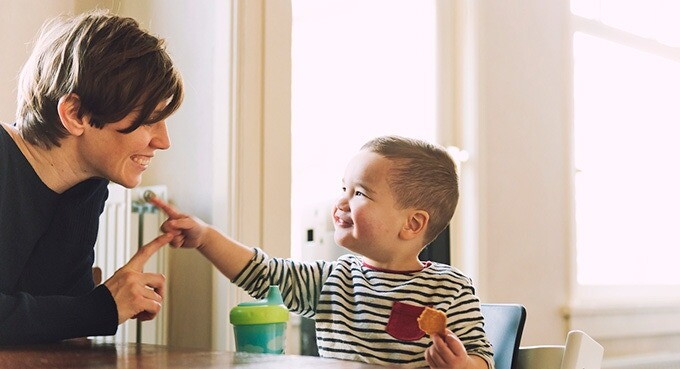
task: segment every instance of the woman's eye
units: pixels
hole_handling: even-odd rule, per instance
[[[355,191],[355,196],[364,196],[364,194],[360,191]]]

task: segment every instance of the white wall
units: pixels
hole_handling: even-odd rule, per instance
[[[154,162],[144,176],[142,185],[167,184],[170,200],[181,210],[212,223],[214,186],[216,177],[220,177],[219,168],[227,172],[227,159],[215,155],[215,146],[229,142],[226,136],[221,140],[214,140],[213,132],[219,124],[228,125],[228,116],[215,117],[215,104],[227,105],[227,101],[218,101],[224,89],[228,89],[229,81],[216,78],[215,69],[216,52],[224,52],[223,48],[218,48],[215,29],[229,22],[229,18],[219,1],[149,0],[145,1],[127,0],[76,0],[76,12],[98,7],[107,8],[121,15],[133,17],[152,33],[166,40],[167,50],[184,78],[185,96],[182,106],[168,121],[168,129],[172,145],[171,149],[157,153]],[[170,311],[168,344],[181,347],[211,348],[211,329],[230,329],[230,327],[212,327],[212,268],[209,262],[194,250],[174,250],[170,254],[170,274],[167,281],[168,297],[165,307]],[[228,63],[223,69],[229,69]]]
[[[14,121],[16,110],[17,77],[21,68],[30,54],[32,42],[41,26],[45,20],[73,10],[75,1],[69,0],[52,1],[32,0],[21,1],[7,0],[0,0],[0,53],[0,121],[9,123]]]
[[[571,192],[570,125],[570,55],[568,39],[569,2],[562,0],[520,0],[510,1],[478,0],[477,5],[478,65],[479,80],[477,97],[479,108],[480,206],[481,288],[487,301],[523,303],[529,312],[522,344],[563,344],[566,324],[560,311],[568,303],[570,252]]]
[[[183,105],[167,122],[172,145],[170,150],[159,153],[144,177],[143,185],[164,184],[168,185],[170,198],[179,208],[212,224],[214,182],[221,166],[226,173],[227,167],[227,158],[216,158],[214,151],[219,142],[214,140],[213,132],[219,124],[228,125],[228,116],[215,117],[215,104],[227,105],[228,101],[217,101],[224,89],[228,89],[228,81],[215,79],[216,50],[225,51],[217,46],[215,29],[230,21],[219,1],[143,1],[127,0],[122,2],[119,13],[133,17],[166,40],[169,53],[183,75],[185,87],[185,99]],[[184,347],[211,348],[211,329],[230,329],[230,327],[212,327],[212,269],[210,263],[194,250],[175,250],[170,254],[171,274],[168,279],[170,318],[169,344]],[[223,137],[223,144],[228,143],[228,137]],[[230,66],[224,64],[224,69],[228,70]],[[222,165],[214,160],[223,160]]]

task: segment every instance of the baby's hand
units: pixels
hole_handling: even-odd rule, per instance
[[[425,358],[431,368],[464,369],[471,368],[470,359],[462,342],[455,335],[451,330],[446,329],[445,336],[438,334],[432,335],[433,344],[425,350]]]
[[[169,218],[160,226],[163,232],[175,235],[169,243],[172,247],[193,248],[200,248],[204,244],[209,228],[204,222],[197,218],[186,214],[181,213],[165,202],[157,197],[154,197],[147,200],[166,213]]]

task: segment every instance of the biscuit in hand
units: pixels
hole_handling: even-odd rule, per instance
[[[421,314],[417,319],[418,323],[420,329],[429,335],[438,334],[445,334],[446,326],[446,315],[442,312],[438,310],[428,307],[426,307]]]

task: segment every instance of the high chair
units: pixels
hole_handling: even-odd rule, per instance
[[[485,322],[484,328],[488,338],[493,347],[495,365],[496,369],[514,369],[517,358],[517,354],[526,318],[526,310],[522,305],[514,304],[495,304],[481,303],[481,312],[484,318]]]

